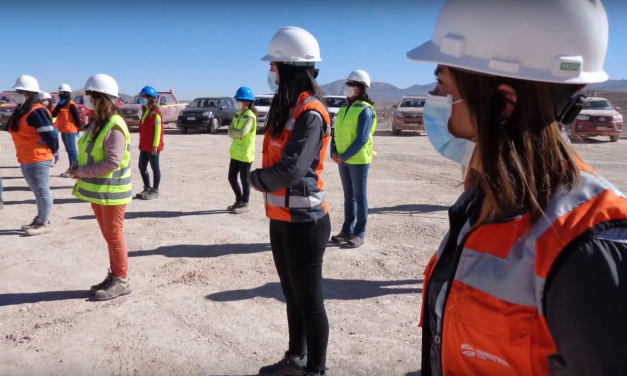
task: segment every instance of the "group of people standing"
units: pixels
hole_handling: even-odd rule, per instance
[[[579,92],[585,85],[608,80],[603,68],[608,42],[608,18],[600,1],[546,1],[485,0],[479,8],[465,0],[446,0],[432,39],[408,53],[410,60],[437,63],[437,86],[427,97],[423,116],[429,140],[440,155],[467,168],[465,190],[449,211],[450,229],[425,270],[422,318],[422,375],[622,375],[622,359],[627,350],[627,196],[589,167],[561,135],[560,125],[576,117],[582,107]],[[268,85],[275,93],[264,132],[262,167],[249,172],[254,155],[256,120],[252,92],[242,87],[235,96],[242,107],[228,132],[233,139],[229,177],[237,199],[231,210],[246,211],[249,198],[247,185],[263,193],[273,259],[285,298],[289,339],[283,358],[258,370],[261,376],[300,376],[329,375],[326,365],[329,327],[322,291],[322,263],[331,232],[323,175],[327,152],[338,165],[345,194],[345,222],[341,232],[331,240],[355,246],[362,244],[367,216],[366,184],[377,117],[365,90],[371,84],[365,72],[355,71],[347,78],[345,91],[350,103],[339,112],[333,137],[331,120],[316,80],[321,59],[318,41],[306,30],[296,27],[283,27],[275,34],[262,61],[269,62]],[[78,144],[78,163],[70,171],[77,180],[74,195],[91,203],[110,251],[111,271],[102,283],[91,288],[96,299],[109,299],[129,292],[126,250],[121,232],[125,206],[131,199],[129,132],[112,101],[118,95],[116,82],[109,76],[97,75],[89,79],[84,89],[93,102],[95,116]],[[10,125],[24,175],[34,191],[47,182],[46,174],[57,146],[48,112],[34,97],[34,87],[18,80],[16,89],[25,99]],[[160,151],[155,134],[148,152]],[[38,224],[49,220],[45,213],[38,216]]]

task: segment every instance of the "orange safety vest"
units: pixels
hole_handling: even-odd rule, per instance
[[[60,133],[75,133],[79,132],[79,127],[75,123],[74,119],[69,110],[70,106],[77,105],[70,99],[67,104],[60,108],[57,117],[57,127]]]
[[[50,117],[50,113],[46,107],[38,102],[33,105],[30,111],[19,119],[19,128],[17,132],[12,132],[10,125],[8,130],[12,135],[16,150],[16,155],[20,164],[25,164],[48,161],[54,158],[53,152],[52,151],[44,140],[40,136],[38,129],[27,124],[28,117],[37,109],[45,109]]]
[[[311,213],[319,211],[327,215],[328,209],[325,201],[324,184],[321,175],[324,168],[324,162],[328,146],[330,142],[330,127],[331,121],[326,106],[308,92],[304,92],[300,96],[295,107],[291,111],[291,117],[285,126],[282,135],[278,138],[272,137],[269,132],[264,135],[262,169],[270,168],[280,162],[283,150],[285,146],[292,136],[296,120],[304,112],[313,110],[319,112],[327,125],[323,139],[323,143],[320,153],[319,162],[315,169],[317,180],[317,188],[307,191],[308,196],[300,196],[289,194],[288,188],[283,188],[278,191],[264,194],[266,213],[270,219],[292,222],[302,222],[309,221]]]
[[[549,376],[548,356],[557,351],[543,310],[545,282],[554,262],[565,247],[586,232],[602,230],[623,225],[627,219],[627,196],[588,167],[580,163],[582,183],[570,192],[558,191],[551,200],[545,212],[546,216],[531,225],[529,215],[524,215],[509,222],[483,225],[474,230],[459,247],[464,247],[446,303],[438,303],[446,306],[436,307],[436,311],[444,312],[441,338],[433,339],[442,346],[441,358],[444,376],[490,375],[509,376]],[[448,234],[426,268],[423,291],[427,291],[432,274],[446,243]],[[423,299],[420,327],[423,323],[426,299]]]

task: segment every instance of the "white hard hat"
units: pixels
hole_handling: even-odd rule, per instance
[[[447,0],[440,13],[432,39],[406,54],[412,60],[439,64],[494,75],[536,81],[570,84],[583,84],[605,82],[609,77],[603,69],[608,43],[608,21],[606,12],[600,0]]]
[[[48,99],[52,99],[52,96],[47,92],[41,92],[39,95],[40,102],[42,100]]]
[[[273,37],[269,44],[268,54],[261,59],[262,61],[279,62],[308,63],[312,63],[321,61],[319,44],[312,34],[302,28],[296,27],[281,27]]]
[[[58,91],[61,92],[70,92],[71,94],[72,90],[71,87],[67,84],[61,84],[59,87]]]
[[[40,92],[38,81],[34,77],[27,75],[21,75],[17,80],[12,89],[33,92]]]
[[[114,97],[118,97],[119,93],[118,90],[119,90],[117,82],[110,76],[105,74],[96,74],[88,79],[82,92],[92,91],[102,93]]]
[[[344,80],[347,81],[354,81],[362,83],[368,88],[370,88],[370,78],[367,72],[363,70],[356,70],[352,72],[351,72],[347,79]]]

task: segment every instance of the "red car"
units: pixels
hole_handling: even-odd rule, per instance
[[[579,140],[583,137],[608,136],[612,142],[617,142],[622,131],[623,127],[623,118],[619,111],[621,107],[614,107],[606,98],[592,97],[588,97],[584,103],[584,107],[573,123],[568,126],[569,137],[574,140]]]

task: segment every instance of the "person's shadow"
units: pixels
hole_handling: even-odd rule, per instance
[[[217,257],[234,254],[250,254],[271,251],[270,244],[266,243],[254,243],[252,244],[222,244],[200,245],[180,245],[164,246],[151,250],[146,250],[132,251],[128,252],[128,257],[135,257],[154,256],[158,255],[175,258],[194,258]]]

